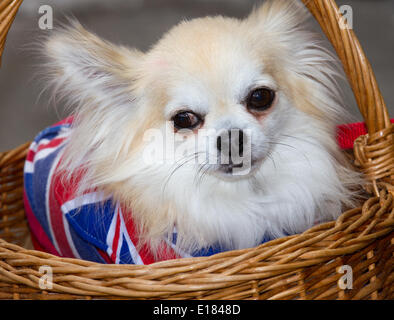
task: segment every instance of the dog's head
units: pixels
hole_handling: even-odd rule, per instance
[[[71,27],[57,31],[50,37],[45,46],[51,78],[58,92],[76,106],[74,129],[66,149],[63,169],[69,172],[81,167],[85,168],[86,176],[81,188],[100,187],[137,207],[136,211],[154,211],[157,199],[165,199],[161,203],[163,218],[157,213],[144,222],[146,228],[149,219],[168,220],[169,213],[183,210],[190,199],[180,197],[196,185],[209,190],[224,194],[232,190],[241,197],[245,181],[253,180],[283,137],[297,130],[309,121],[314,124],[312,135],[320,136],[322,145],[333,147],[332,131],[338,108],[330,54],[302,26],[307,16],[304,9],[290,1],[279,0],[266,3],[244,20],[220,17],[211,17],[182,22],[167,33],[152,49],[145,53],[111,44],[86,31],[75,21]],[[157,234],[163,231],[158,227]]]

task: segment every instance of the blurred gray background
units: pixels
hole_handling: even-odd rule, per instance
[[[32,139],[42,129],[65,116],[61,106],[48,105],[48,97],[45,93],[39,97],[44,85],[39,79],[34,78],[36,62],[28,48],[33,45],[36,39],[47,32],[40,29],[38,23],[40,16],[38,9],[41,5],[49,4],[53,7],[55,23],[63,20],[66,15],[74,15],[86,28],[115,43],[120,43],[146,50],[161,37],[164,32],[183,19],[189,19],[200,16],[221,14],[236,17],[245,17],[259,1],[255,0],[58,0],[25,0],[21,7],[9,34],[0,71],[0,151],[10,149]],[[390,111],[390,115],[394,118],[394,0],[338,0],[339,5],[346,4],[352,7],[354,15],[354,29],[372,65],[382,92]],[[340,84],[343,88],[346,104],[356,120],[362,120],[349,87],[345,80]],[[316,22],[311,26],[320,32]]]

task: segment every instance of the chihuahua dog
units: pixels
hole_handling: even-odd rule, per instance
[[[348,167],[336,141],[336,126],[345,113],[336,81],[336,61],[317,37],[303,26],[309,15],[304,8],[292,1],[277,0],[264,3],[243,20],[219,16],[200,18],[182,22],[173,28],[146,53],[112,44],[87,31],[77,22],[55,31],[47,40],[44,47],[49,77],[58,97],[65,98],[73,107],[73,121],[62,152],[62,160],[56,169],[65,181],[71,181],[75,172],[82,171],[84,175],[77,181],[76,194],[82,194],[88,190],[98,190],[129,210],[140,243],[147,245],[155,255],[164,239],[169,239],[176,232],[175,247],[190,253],[215,245],[225,250],[253,247],[265,240],[302,232],[319,222],[335,219],[344,207],[352,204],[354,197],[353,189],[360,184],[360,176]]]

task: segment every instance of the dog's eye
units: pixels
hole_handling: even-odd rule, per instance
[[[252,110],[259,111],[263,111],[269,109],[272,105],[274,101],[275,97],[275,92],[267,88],[260,88],[252,91],[249,96],[247,100],[247,108]]]
[[[172,119],[174,123],[174,127],[177,129],[193,129],[197,127],[202,122],[201,118],[197,115],[191,112],[184,111],[179,113],[175,115]]]

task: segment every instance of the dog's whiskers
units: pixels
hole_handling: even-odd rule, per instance
[[[199,187],[201,184],[203,180],[203,179],[206,175],[210,168],[210,166],[208,162],[206,161],[201,165],[200,165],[198,170],[195,176],[194,182],[195,182],[197,187]],[[196,180],[197,178],[197,182]]]
[[[310,144],[314,146],[318,146],[317,144],[313,142],[306,139],[301,138],[290,135],[282,134],[280,135],[288,138],[291,138],[297,140]]]
[[[308,157],[306,156],[305,152],[303,152],[297,148],[293,146],[287,144],[274,141],[268,141],[268,144],[273,145],[278,145],[287,147],[292,149],[300,153],[310,165],[311,166],[312,166],[310,161]],[[298,139],[298,138],[282,134],[282,136],[284,136],[300,140],[300,141],[309,142],[306,140],[302,139]],[[276,167],[274,163],[275,169]],[[271,150],[274,151],[276,150]],[[275,163],[274,160],[273,162]],[[272,156],[272,153],[271,154]]]
[[[162,194],[163,194],[168,184],[175,173],[185,165],[189,163],[194,160],[196,160],[199,154],[203,152],[196,152],[192,154],[186,156],[181,159],[177,160],[174,164],[175,165],[177,165],[171,172],[168,176],[165,182],[163,187]],[[182,163],[178,164],[178,163],[182,161],[184,161]]]

